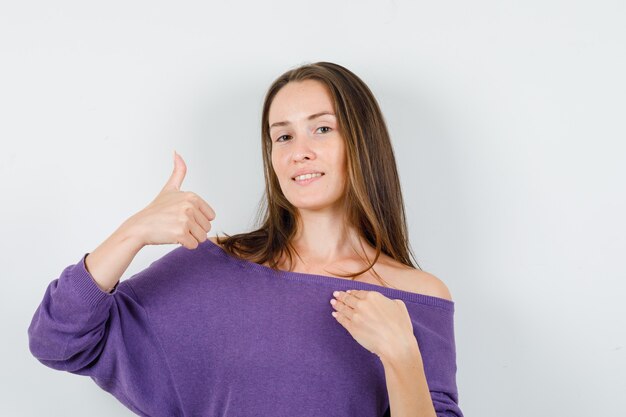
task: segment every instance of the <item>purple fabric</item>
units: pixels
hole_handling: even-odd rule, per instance
[[[67,266],[48,286],[28,329],[30,352],[43,364],[54,369],[91,377],[98,385],[140,416],[209,416],[236,417],[259,416],[335,416],[382,417],[389,406],[383,366],[378,357],[360,346],[331,314],[334,310],[329,302],[334,290],[360,289],[377,291],[390,298],[403,300],[407,306],[422,355],[431,396],[438,416],[463,416],[458,403],[453,315],[454,303],[448,300],[335,277],[280,271],[230,256],[221,248],[208,239],[193,251],[182,246],[175,248],[140,272],[118,283],[111,293],[102,292],[85,267],[85,253],[77,264]]]

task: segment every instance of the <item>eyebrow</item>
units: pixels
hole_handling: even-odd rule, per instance
[[[316,113],[311,115],[307,117],[307,120],[312,120],[316,118],[324,115],[328,115],[335,116],[335,114],[331,112],[327,111],[321,111],[323,112]],[[291,124],[289,121],[281,121],[283,122],[279,122],[273,123],[270,127],[270,131],[273,127],[284,126]]]

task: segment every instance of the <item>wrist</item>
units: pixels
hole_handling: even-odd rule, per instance
[[[389,349],[379,356],[384,366],[390,365],[395,366],[402,366],[408,363],[416,363],[422,364],[422,356],[417,341],[413,335],[412,337],[403,342],[395,344]]]
[[[130,245],[135,252],[138,252],[146,245],[142,238],[142,235],[138,229],[138,227],[133,221],[133,217],[128,218],[114,233],[118,241],[124,242]]]

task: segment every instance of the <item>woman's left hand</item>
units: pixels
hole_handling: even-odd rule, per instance
[[[400,352],[408,347],[417,343],[408,311],[403,301],[398,299],[391,299],[376,291],[356,290],[337,291],[333,293],[335,303],[332,307],[337,311],[332,313],[340,324],[344,327],[359,344],[382,359]]]

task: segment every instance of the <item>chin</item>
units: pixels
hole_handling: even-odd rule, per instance
[[[307,200],[303,199],[289,199],[288,197],[289,202],[296,208],[300,210],[320,210],[330,208],[335,206],[338,204],[338,200],[321,200],[311,199]]]

